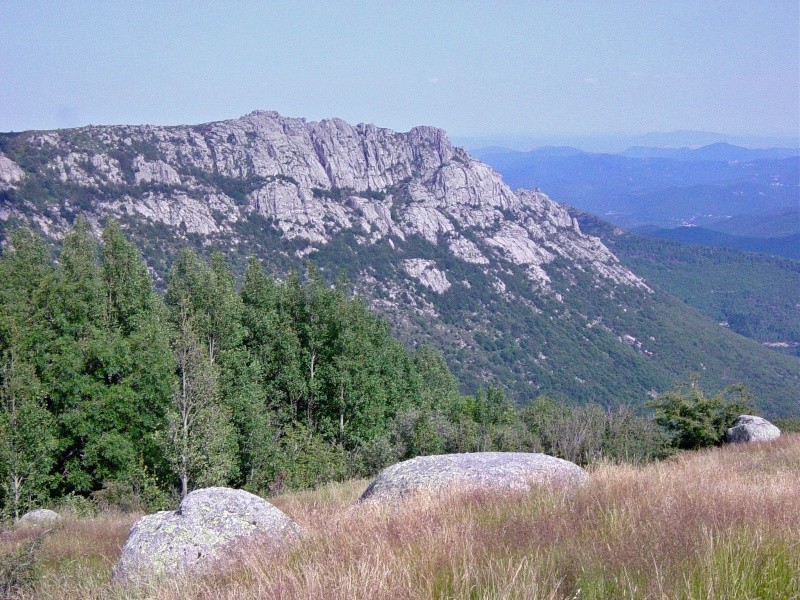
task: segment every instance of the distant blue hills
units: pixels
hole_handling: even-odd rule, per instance
[[[619,154],[631,158],[664,158],[688,161],[749,161],[758,160],[781,159],[800,156],[800,148],[748,148],[734,145],[724,142],[719,142],[697,148],[662,148],[638,146],[632,147]]]
[[[703,227],[693,227],[685,226],[671,229],[645,228],[640,228],[633,231],[647,237],[651,237],[695,245],[707,246],[767,254],[800,260],[800,234],[769,238],[732,235]]]
[[[674,131],[672,132],[657,132],[635,135],[608,134],[572,135],[504,135],[482,136],[454,136],[453,140],[457,145],[464,146],[472,153],[478,150],[493,147],[501,147],[519,151],[525,151],[546,146],[559,147],[571,147],[594,153],[621,153],[630,148],[637,147],[670,149],[697,148],[723,143],[753,149],[784,148],[800,149],[800,135],[776,136],[752,136],[728,135],[715,132],[691,131]]]
[[[498,147],[473,150],[473,154],[496,169],[512,188],[539,188],[555,200],[596,215],[616,225],[643,233],[676,240],[798,258],[798,236],[800,232],[800,148],[747,148],[722,141],[696,148],[679,147],[634,146],[615,154],[587,152],[571,146],[545,146],[524,152]]]
[[[641,146],[633,146],[617,153],[592,153],[570,146],[542,146],[526,152],[518,151],[500,146],[493,146],[472,150],[472,154],[482,159],[487,156],[520,155],[535,157],[570,157],[593,154],[605,154],[630,158],[659,158],[689,161],[743,161],[781,159],[800,156],[800,148],[750,148],[733,145],[724,141],[696,148],[684,147],[672,148]]]

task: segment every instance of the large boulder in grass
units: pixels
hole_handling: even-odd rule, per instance
[[[238,543],[257,543],[261,551],[277,551],[299,538],[301,532],[298,525],[266,500],[245,491],[219,487],[212,487],[194,491],[185,497],[177,511],[165,511],[143,517],[133,525],[112,575],[113,580],[122,583],[142,583],[165,576],[184,574],[205,574],[223,570],[228,566],[223,559],[229,558]]]
[[[48,526],[56,524],[61,520],[61,516],[57,512],[47,509],[37,509],[27,513],[20,517],[16,524],[20,527],[29,527]]]
[[[434,492],[446,492],[467,489],[480,489],[504,491],[526,491],[538,486],[573,487],[585,484],[588,480],[588,475],[584,469],[568,461],[543,454],[499,452],[481,452],[474,453],[422,456],[393,465],[383,470],[362,494],[361,500],[376,500],[393,499],[421,491]]]
[[[770,441],[778,438],[781,434],[780,429],[765,419],[757,416],[747,415],[740,415],[733,424],[733,426],[727,430],[725,439],[729,443],[744,443]]]

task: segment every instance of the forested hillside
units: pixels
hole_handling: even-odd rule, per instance
[[[28,508],[57,500],[78,502],[91,496],[96,502],[131,508],[157,509],[194,488],[211,485],[232,485],[265,494],[373,473],[390,463],[420,454],[480,450],[547,450],[580,461],[605,454],[636,460],[656,456],[664,451],[664,438],[650,422],[627,412],[607,413],[595,406],[574,414],[543,398],[533,410],[519,412],[498,389],[487,388],[472,396],[463,396],[441,356],[424,345],[411,352],[391,336],[387,323],[372,313],[363,300],[352,296],[344,280],[331,287],[312,268],[303,278],[294,273],[279,281],[251,259],[238,293],[229,268],[218,253],[207,262],[188,250],[182,251],[170,270],[165,296],[159,295],[137,250],[111,220],[97,242],[87,221],[81,219],[67,235],[55,262],[43,240],[24,228],[11,233],[0,263],[0,515],[16,515]],[[593,435],[572,444],[560,433],[580,423],[593,426]]]
[[[751,388],[757,406],[771,417],[797,414],[800,394],[800,362],[739,336],[659,290],[625,266],[598,238],[585,235],[567,210],[539,191],[512,191],[493,170],[452,144],[444,131],[427,126],[401,132],[334,119],[313,122],[258,110],[241,118],[198,125],[162,126],[99,126],[0,135],[0,237],[21,224],[41,234],[50,247],[59,247],[65,234],[81,216],[97,231],[113,219],[141,251],[159,289],[169,288],[170,271],[187,246],[206,259],[221,251],[237,278],[243,277],[253,255],[284,279],[293,271],[304,274],[310,261],[328,286],[344,271],[355,291],[386,320],[408,349],[426,343],[443,354],[463,393],[476,394],[487,385],[499,387],[520,407],[542,394],[571,405],[638,406],[699,372],[708,388],[716,390],[742,381]],[[675,174],[662,164],[659,177]],[[628,181],[625,172],[616,179],[620,187]]]
[[[589,214],[572,211],[584,231],[600,237],[627,266],[646,277],[649,282],[697,309],[716,322],[742,335],[770,345],[773,348],[797,355],[800,351],[800,261],[721,248],[692,246],[667,240],[652,239],[623,231]]]

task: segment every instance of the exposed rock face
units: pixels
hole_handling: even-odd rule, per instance
[[[352,126],[336,118],[317,122],[282,117],[274,112],[257,111],[239,119],[191,127],[113,126],[30,134],[28,142],[41,155],[53,155],[42,170],[57,174],[59,181],[89,188],[115,189],[114,197],[92,207],[94,217],[139,215],[142,219],[210,237],[234,233],[235,225],[255,212],[269,220],[286,238],[306,242],[310,252],[343,231],[353,231],[360,243],[371,244],[385,238],[405,239],[415,234],[435,245],[444,244],[451,254],[471,264],[487,264],[498,255],[526,268],[532,282],[546,290],[549,278],[543,267],[558,257],[588,261],[598,276],[621,284],[645,288],[644,282],[622,266],[597,238],[585,237],[564,209],[539,192],[511,192],[495,171],[454,147],[441,129],[419,126],[404,134],[369,125]],[[0,156],[0,180],[8,185],[18,184],[26,173],[6,156]],[[440,293],[448,287],[441,276],[428,274],[423,284]],[[41,228],[54,234],[68,227],[54,216]],[[25,219],[20,207],[6,207],[7,213]]]
[[[45,526],[52,525],[61,520],[61,516],[57,512],[47,509],[36,509],[25,514],[18,520],[17,525],[20,526]]]
[[[25,174],[19,166],[7,157],[0,152],[0,190],[3,184],[13,184],[19,182],[24,178]]]
[[[180,177],[175,169],[165,162],[160,160],[149,162],[145,160],[139,155],[133,160],[133,168],[135,172],[135,180],[136,184],[149,183],[157,183],[165,185],[180,185],[181,181]]]
[[[760,417],[748,415],[742,415],[737,418],[732,427],[727,430],[726,435],[726,441],[730,443],[744,443],[770,441],[778,438],[781,434],[780,429],[765,419]]]
[[[451,287],[451,285],[444,272],[436,268],[436,264],[434,261],[421,259],[408,259],[403,262],[404,268],[407,273],[418,280],[424,285],[438,293],[442,293]]]
[[[113,573],[113,579],[118,582],[129,583],[145,582],[154,578],[182,573],[207,573],[226,566],[221,562],[239,542],[258,542],[266,549],[277,550],[300,537],[300,528],[288,517],[268,502],[248,492],[226,488],[213,487],[194,491],[187,495],[176,512],[165,511],[143,517],[132,528]]]
[[[476,488],[495,490],[510,490],[525,491],[536,485],[571,486],[582,485],[588,481],[588,474],[580,467],[568,461],[542,454],[524,453],[481,452],[476,453],[424,456],[405,461],[384,469],[362,494],[361,500],[379,500],[394,499],[420,491],[439,492]]]

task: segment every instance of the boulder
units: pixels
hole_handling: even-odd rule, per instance
[[[24,514],[17,522],[17,526],[48,526],[56,523],[62,518],[57,512],[47,509],[37,509]]]
[[[777,439],[781,434],[780,429],[765,419],[757,416],[747,415],[740,415],[736,420],[731,428],[727,430],[725,439],[729,443],[743,443],[767,441]]]
[[[112,580],[122,583],[141,583],[165,576],[184,574],[203,574],[224,570],[226,566],[222,559],[228,557],[236,544],[244,542],[257,543],[262,550],[277,551],[299,538],[301,533],[298,525],[266,500],[245,491],[219,487],[212,487],[194,491],[186,496],[176,512],[164,511],[143,517],[132,527],[119,559],[113,570]]]
[[[588,474],[579,466],[568,461],[542,454],[526,453],[481,452],[473,453],[424,456],[405,461],[384,469],[362,494],[361,500],[380,500],[397,498],[420,491],[440,492],[461,489],[519,490],[524,492],[538,485],[566,487],[580,486],[588,481]]]

